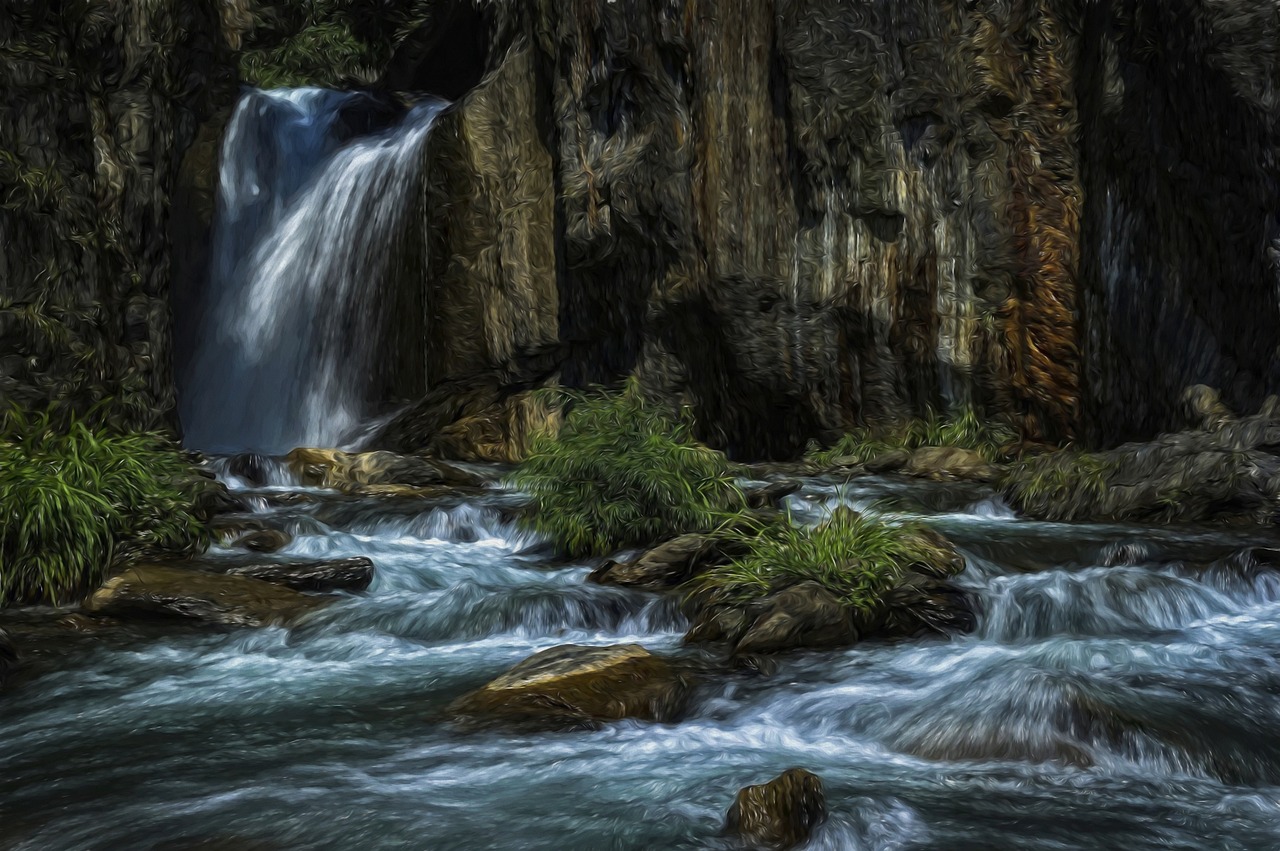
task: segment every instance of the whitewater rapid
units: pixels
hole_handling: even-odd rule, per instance
[[[791,500],[797,515],[868,502],[932,522],[960,543],[970,565],[961,579],[980,600],[975,634],[788,656],[768,675],[729,671],[704,678],[688,718],[671,725],[623,722],[599,730],[544,734],[460,731],[441,716],[446,703],[538,650],[560,644],[641,643],[657,652],[711,659],[680,644],[685,622],[671,599],[586,583],[590,564],[558,565],[506,520],[504,494],[444,504],[386,503],[317,492],[314,504],[259,510],[297,536],[284,556],[369,556],[378,568],[374,585],[289,630],[181,634],[72,653],[4,695],[0,710],[0,845],[20,849],[176,848],[214,840],[262,848],[625,849],[722,847],[718,828],[737,789],[798,765],[822,775],[832,816],[811,847],[869,849],[1280,848],[1280,597],[1280,583],[1241,554],[1261,533],[1044,525],[1015,520],[996,502],[930,486],[871,481],[852,487],[815,481]]]

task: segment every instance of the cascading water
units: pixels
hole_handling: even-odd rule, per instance
[[[411,108],[397,125],[343,144],[342,112],[358,112],[367,95],[304,89],[247,93],[229,124],[223,147],[211,281],[202,312],[200,339],[186,342],[197,349],[180,387],[181,414],[188,446],[208,451],[281,453],[300,445],[337,445],[370,414],[368,392],[395,238],[413,198],[423,145],[444,102],[433,101]]]
[[[671,599],[587,583],[585,566],[550,564],[527,551],[532,541],[504,522],[512,496],[501,492],[436,504],[370,500],[313,491],[300,507],[260,507],[257,518],[295,535],[283,557],[369,556],[378,566],[374,585],[292,628],[228,634],[186,634],[73,654],[2,696],[0,728],[0,847],[44,851],[182,847],[521,849],[729,848],[717,834],[734,791],[797,764],[823,776],[831,815],[808,849],[1145,849],[1280,848],[1280,662],[1280,576],[1231,553],[1276,539],[1274,533],[1034,523],[1015,519],[987,493],[867,478],[851,486],[814,481],[791,500],[793,515],[810,521],[842,503],[920,517],[963,546],[969,565],[962,579],[981,604],[974,634],[782,657],[776,674],[723,673],[704,682],[689,717],[670,725],[624,722],[572,733],[456,730],[441,718],[448,702],[537,650],[560,644],[642,643],[664,654],[679,653],[684,620]]]

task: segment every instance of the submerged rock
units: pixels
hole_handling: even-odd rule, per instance
[[[289,533],[279,529],[266,528],[250,532],[241,537],[235,542],[236,546],[255,552],[264,553],[274,553],[289,545],[293,539]]]
[[[228,575],[243,576],[302,591],[322,592],[339,591],[356,592],[366,590],[372,582],[374,571],[373,562],[364,556],[337,560],[250,564],[231,567],[224,572]]]
[[[538,652],[493,681],[452,703],[449,712],[464,718],[556,726],[589,725],[628,718],[663,722],[673,720],[684,707],[691,682],[668,662],[635,644],[606,647],[565,645]]]
[[[137,565],[115,575],[85,601],[84,608],[90,613],[125,619],[141,617],[173,617],[190,619],[226,626],[255,627],[286,624],[328,602],[325,598],[308,596],[297,591],[257,579],[229,574],[222,575],[195,570],[159,565]]]
[[[797,847],[809,839],[814,829],[826,819],[827,813],[822,781],[819,777],[801,768],[791,768],[767,783],[743,788],[738,794],[726,817],[725,831],[753,848],[783,851]]]
[[[0,629],[0,686],[2,686],[10,674],[17,669],[19,662],[18,651],[5,630]]]

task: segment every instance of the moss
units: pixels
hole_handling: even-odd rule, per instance
[[[972,408],[965,408],[945,417],[931,411],[923,418],[907,420],[893,425],[861,428],[848,432],[829,448],[811,448],[806,459],[819,465],[829,465],[838,459],[851,458],[861,462],[893,450],[912,450],[927,446],[954,447],[978,452],[987,461],[994,462],[1008,457],[1010,448],[1017,439],[1016,433],[1005,423],[980,418]]]
[[[696,579],[687,589],[691,595],[709,595],[723,601],[755,599],[800,582],[814,581],[832,592],[845,605],[868,614],[879,607],[885,594],[897,586],[908,568],[915,564],[936,563],[949,557],[914,523],[894,523],[847,509],[837,509],[828,520],[814,527],[798,526],[788,514],[733,532],[748,549],[747,554]]]
[[[0,443],[0,605],[63,602],[99,583],[116,557],[129,550],[195,552],[208,542],[208,531],[194,513],[196,479],[180,452],[166,437],[152,433],[120,433],[77,418],[60,421],[52,412],[37,416],[14,409],[6,419]]]
[[[565,394],[570,408],[558,433],[535,435],[529,456],[513,476],[511,483],[533,495],[536,510],[527,522],[571,556],[603,555],[624,547],[644,545],[687,532],[712,529],[745,504],[726,457],[693,440],[691,421],[650,404],[633,386],[622,394]]]

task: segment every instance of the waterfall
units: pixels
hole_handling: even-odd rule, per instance
[[[343,115],[377,105],[368,95],[303,89],[249,92],[242,99],[229,125],[223,142],[209,290],[203,302],[199,340],[178,342],[194,347],[191,365],[182,379],[181,413],[188,446],[207,451],[280,453],[300,445],[337,445],[370,415],[370,386],[395,239],[414,194],[422,147],[444,102],[433,101],[412,108],[395,126],[343,143]]]

